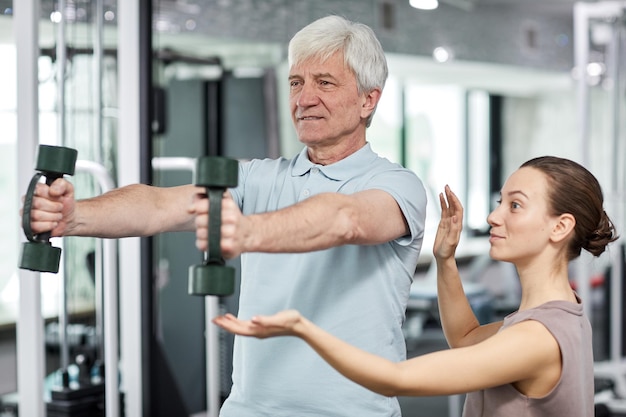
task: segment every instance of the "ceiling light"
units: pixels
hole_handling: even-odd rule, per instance
[[[604,64],[599,62],[592,62],[587,64],[587,72],[589,76],[593,77],[597,77],[601,76],[606,72],[606,68]]]
[[[62,13],[59,11],[53,11],[50,16],[50,18],[51,22],[56,23],[60,23],[62,20]]]
[[[423,10],[432,10],[437,8],[438,6],[438,0],[409,0],[409,3],[412,7]]]
[[[452,52],[448,49],[444,47],[436,47],[433,51],[433,57],[437,62],[442,63],[448,62],[448,61],[452,59]]]

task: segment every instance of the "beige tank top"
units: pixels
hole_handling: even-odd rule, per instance
[[[584,314],[580,298],[578,304],[565,301],[552,301],[532,309],[510,314],[504,320],[503,329],[525,320],[535,320],[541,322],[552,334],[559,344],[563,362],[561,378],[552,391],[542,398],[531,398],[522,394],[509,384],[467,394],[463,413],[463,417],[588,417],[594,416],[594,390],[592,332],[588,318]]]

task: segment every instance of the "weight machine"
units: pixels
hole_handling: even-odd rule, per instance
[[[624,105],[626,98],[624,83],[626,72],[626,1],[608,1],[595,3],[576,3],[574,9],[574,52],[577,81],[577,105],[580,137],[579,144],[583,165],[590,166],[591,145],[592,103],[592,87],[603,87],[608,93],[609,125],[611,156],[607,163],[610,168],[610,186],[605,189],[607,211],[611,217],[621,238],[608,252],[610,257],[608,279],[608,286],[604,286],[607,294],[604,300],[608,305],[608,360],[595,363],[596,381],[611,381],[609,389],[596,394],[596,415],[622,411],[624,407],[624,344],[624,281],[625,277],[624,238],[626,219],[625,201],[626,173],[626,138],[623,133]],[[588,257],[581,257],[577,264],[577,277],[581,296],[586,300],[591,300],[589,264]]]
[[[611,160],[607,162],[610,168],[610,187],[605,188],[607,208],[619,234],[623,236],[626,222],[624,204],[626,181],[625,171],[626,139],[623,133],[623,118],[625,95],[623,80],[626,73],[625,59],[626,33],[626,2],[608,1],[596,3],[576,3],[574,9],[575,68],[577,77],[577,104],[579,128],[579,149],[583,165],[589,167],[592,163],[590,157],[592,149],[591,126],[592,101],[590,91],[592,86],[601,86],[608,90],[608,97],[610,113],[610,131]],[[612,278],[610,290],[610,356],[611,360],[618,361],[623,355],[623,325],[622,318],[623,302],[622,295],[624,260],[620,254],[621,250],[611,251],[610,265]],[[582,297],[586,300],[590,299],[590,289],[588,263],[583,259],[578,265],[578,278]]]

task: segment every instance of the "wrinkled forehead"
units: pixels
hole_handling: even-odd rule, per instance
[[[337,52],[329,56],[314,55],[293,63],[289,70],[289,77],[296,76],[329,74],[334,76],[338,76],[342,73],[348,72],[354,76],[354,72],[345,61],[342,52]]]
[[[342,49],[330,49],[328,50],[313,50],[296,54],[290,57],[289,68],[297,67],[315,64],[324,64],[331,60],[343,61],[346,65],[344,53]]]

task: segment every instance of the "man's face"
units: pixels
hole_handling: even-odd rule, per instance
[[[355,140],[364,140],[365,120],[372,110],[366,105],[368,99],[365,94],[359,95],[355,76],[349,68],[345,66],[342,52],[337,52],[323,63],[316,59],[308,60],[291,68],[289,76],[290,88],[290,106],[292,118],[299,140],[306,145],[312,148],[334,146],[346,141]]]

